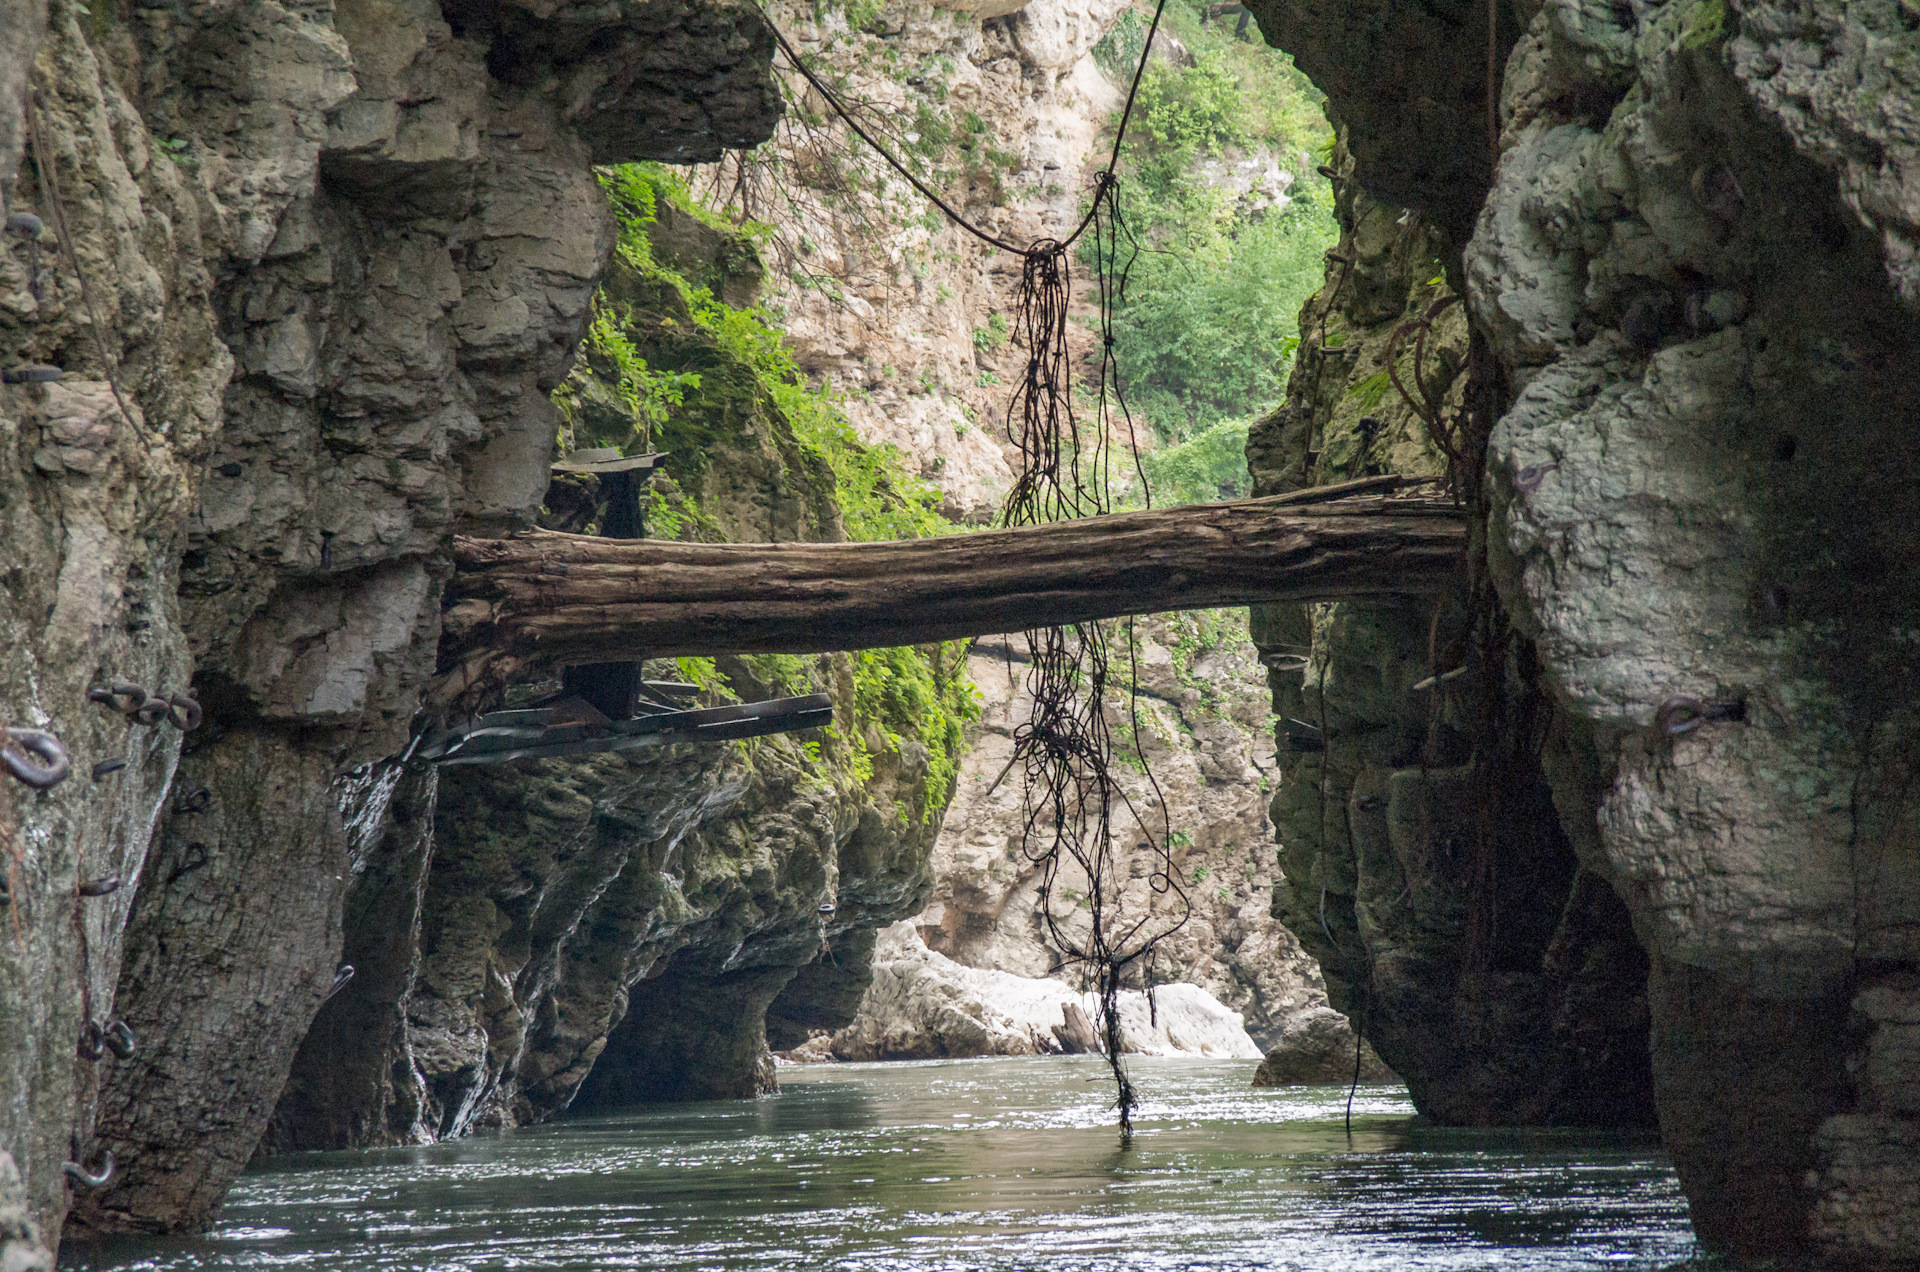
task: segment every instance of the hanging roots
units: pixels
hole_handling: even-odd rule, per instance
[[[1188,901],[1173,871],[1165,801],[1149,770],[1161,828],[1147,839],[1155,858],[1148,876],[1149,895],[1127,910],[1115,850],[1115,813],[1123,808],[1139,834],[1148,835],[1146,820],[1129,802],[1112,776],[1113,743],[1104,705],[1112,667],[1108,630],[1097,623],[1027,632],[1033,714],[1016,732],[1010,768],[1020,767],[1023,781],[1023,845],[1040,876],[1039,910],[1062,967],[1075,966],[1098,990],[1103,1044],[1112,1070],[1123,1145],[1130,1142],[1136,1094],[1123,1062],[1117,995],[1132,965],[1150,968],[1154,948],[1186,922]],[[790,63],[849,129],[962,231],[1024,260],[1013,337],[1027,352],[1027,365],[1008,405],[1007,433],[1023,460],[1004,507],[1004,524],[1018,527],[1109,512],[1112,504],[1113,431],[1124,426],[1141,490],[1152,505],[1114,359],[1113,317],[1138,248],[1121,215],[1117,170],[1126,131],[1166,0],[1159,0],[1120,119],[1108,167],[1097,175],[1090,208],[1069,235],[1018,246],[972,224],[882,145],[774,27],[774,37]],[[1099,287],[1100,372],[1088,437],[1083,439],[1075,412],[1067,336],[1070,299],[1070,250],[1090,231]],[[1054,892],[1069,861],[1086,881],[1089,925],[1084,936],[1055,913]],[[1139,738],[1133,633],[1130,621],[1125,628],[1130,675],[1126,688],[1130,727]],[[1156,913],[1153,900],[1171,894],[1171,903]]]
[[[1013,763],[1023,771],[1023,845],[1040,874],[1039,910],[1061,966],[1077,966],[1098,993],[1102,1042],[1116,1085],[1116,1104],[1123,1145],[1130,1142],[1137,1096],[1125,1065],[1117,998],[1133,963],[1149,967],[1155,947],[1187,921],[1187,900],[1174,873],[1165,803],[1149,769],[1160,825],[1154,834],[1112,775],[1113,741],[1105,706],[1113,663],[1109,629],[1092,623],[1027,632],[1032,717],[1015,732]],[[1124,426],[1137,474],[1138,450],[1113,365],[1111,321],[1126,280],[1120,245],[1132,242],[1119,211],[1119,186],[1111,169],[1099,175],[1086,227],[1093,229],[1100,289],[1101,337],[1099,389],[1086,437],[1075,414],[1066,337],[1071,290],[1065,244],[1041,243],[1025,257],[1015,330],[1029,357],[1008,409],[1007,432],[1024,459],[1004,512],[1009,526],[1105,513],[1112,508],[1113,432]],[[1153,855],[1147,896],[1128,909],[1123,887],[1129,875],[1116,854],[1116,834],[1145,834]],[[1085,883],[1086,931],[1062,919],[1053,901],[1068,863]],[[1125,687],[1133,738],[1139,739],[1133,631],[1124,627],[1130,676]],[[1172,904],[1156,914],[1153,900],[1171,894]],[[1122,809],[1131,825],[1114,825]]]

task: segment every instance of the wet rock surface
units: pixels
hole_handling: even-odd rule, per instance
[[[1322,1007],[1300,1012],[1289,1021],[1280,1039],[1268,1050],[1252,1081],[1255,1087],[1324,1084],[1358,1081],[1365,1083],[1391,1082],[1397,1077],[1379,1058],[1368,1043],[1358,1037],[1346,1016],[1330,1008]]]

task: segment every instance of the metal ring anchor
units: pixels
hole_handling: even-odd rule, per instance
[[[177,693],[169,696],[166,717],[169,723],[183,732],[190,731],[198,727],[203,720],[203,711],[201,705],[189,695]]]
[[[1671,737],[1678,737],[1694,731],[1709,721],[1735,721],[1745,719],[1745,702],[1706,702],[1692,697],[1674,696],[1663,702],[1656,714],[1655,725],[1661,732]]]
[[[173,708],[166,700],[158,697],[152,697],[143,702],[131,712],[134,719],[142,724],[153,726],[168,718]]]
[[[50,732],[34,729],[14,729],[0,726],[0,763],[4,763],[14,778],[33,788],[44,790],[57,784],[66,777],[70,768],[70,758],[64,744]]]
[[[63,1163],[63,1172],[77,1182],[90,1188],[99,1188],[107,1184],[113,1176],[115,1161],[111,1150],[103,1150],[98,1159],[99,1164],[97,1169],[91,1171],[77,1162],[67,1161]]]
[[[94,686],[87,691],[87,700],[113,707],[129,714],[147,700],[148,694],[140,685],[124,681],[113,681],[110,686]],[[128,699],[123,707],[118,700],[122,698]]]
[[[132,1059],[138,1052],[138,1038],[124,1020],[115,1020],[103,1031],[103,1041],[106,1048],[122,1059]]]

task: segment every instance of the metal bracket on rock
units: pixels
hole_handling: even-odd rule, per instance
[[[694,688],[668,682],[642,682],[643,693],[656,701],[639,703],[641,714],[627,720],[613,721],[582,699],[569,698],[538,708],[491,712],[459,727],[431,734],[417,753],[419,758],[445,765],[506,762],[515,759],[581,755],[676,743],[729,741],[823,726],[832,723],[832,700],[826,693],[709,708],[683,709],[668,704]]]

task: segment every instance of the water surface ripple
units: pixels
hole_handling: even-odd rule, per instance
[[[783,1094],[756,1102],[663,1105],[425,1147],[278,1157],[247,1171],[207,1238],[67,1247],[63,1269],[294,1269],[329,1272],[657,1269],[890,1271],[1287,1269],[1302,1272],[1653,1269],[1694,1253],[1685,1204],[1655,1143],[1593,1132],[1443,1130],[1419,1125],[1401,1088],[1361,1088],[1350,1139],[1342,1127],[1345,1088],[1250,1089],[1253,1061],[1136,1060],[1136,1077],[1146,1099],[1133,1149],[1118,1150],[1100,1061],[1062,1058],[783,1068]]]

